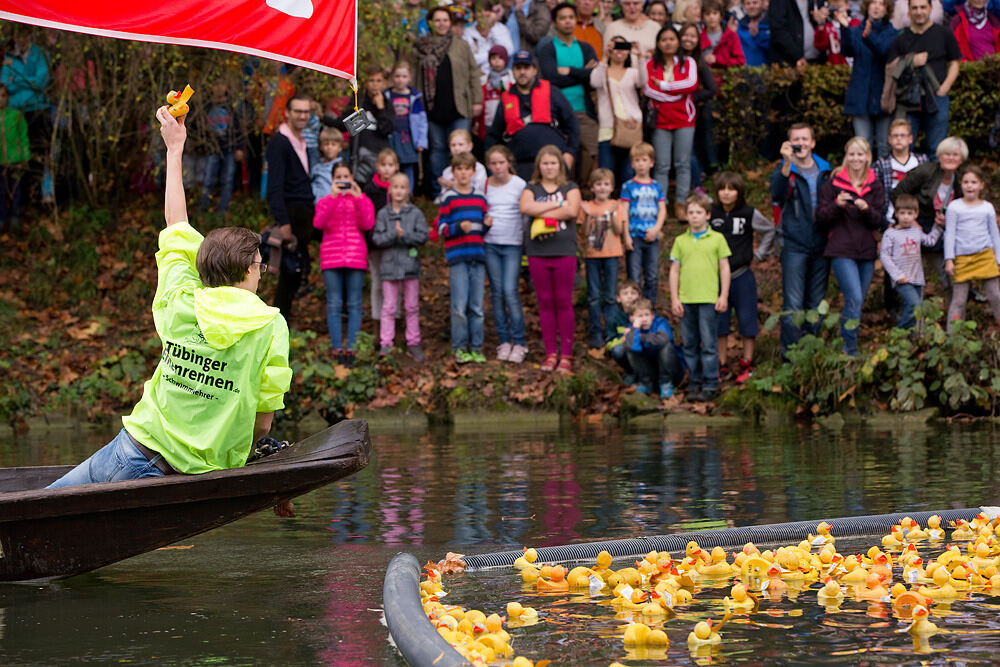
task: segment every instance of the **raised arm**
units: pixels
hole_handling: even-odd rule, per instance
[[[161,124],[161,135],[166,146],[166,179],[164,213],[167,226],[188,221],[182,175],[182,157],[186,136],[185,117],[175,118],[169,114],[168,107],[164,106],[158,109],[156,115]]]

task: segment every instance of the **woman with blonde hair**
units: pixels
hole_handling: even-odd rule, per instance
[[[871,167],[872,153],[866,138],[856,136],[846,143],[843,163],[820,189],[815,217],[817,225],[826,229],[828,238],[824,256],[829,259],[844,298],[844,304],[841,316],[841,331],[845,353],[855,356],[858,351],[858,325],[860,321],[862,305],[871,282],[878,249],[877,231],[882,227],[886,197],[883,186]]]
[[[575,319],[573,305],[573,290],[577,267],[577,236],[576,223],[581,201],[580,190],[576,184],[568,180],[561,150],[553,145],[546,145],[540,150],[536,158],[533,178],[521,195],[520,210],[529,220],[524,229],[524,245],[530,273],[538,298],[539,320],[546,356],[540,367],[543,371],[554,371],[567,374],[572,372],[573,341],[575,330]]]

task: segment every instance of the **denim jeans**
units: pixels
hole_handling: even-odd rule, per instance
[[[432,175],[432,196],[437,197],[441,190],[438,180],[449,163],[449,156],[448,137],[451,132],[458,129],[470,130],[471,123],[469,118],[459,117],[447,125],[443,125],[433,122],[428,123],[429,158]]]
[[[781,253],[783,301],[782,311],[802,311],[816,308],[826,293],[829,274],[829,262],[820,252],[814,253],[797,252],[786,249]],[[790,315],[782,316],[780,339],[783,355],[791,345],[795,344],[804,333],[817,333],[818,325],[805,324],[801,330],[795,326]]]
[[[906,283],[895,285],[894,289],[899,298],[902,303],[896,327],[906,329],[913,328],[916,322],[914,314],[914,310],[922,301],[922,294],[923,286]]]
[[[227,211],[232,195],[235,172],[235,165],[234,152],[230,151],[221,155],[209,154],[206,159],[203,187],[203,192],[200,204],[200,211],[204,212],[209,208],[211,194],[217,181],[220,183],[220,195],[217,210],[221,215]]]
[[[625,375],[632,375],[634,370],[629,360],[627,351],[625,347],[624,343],[619,343],[611,348],[609,352],[611,357],[619,366]]]
[[[861,136],[867,140],[876,158],[885,157],[889,155],[888,132],[892,117],[885,114],[875,116],[868,115],[851,117],[853,129],[855,136]]]
[[[681,320],[684,358],[690,374],[689,389],[694,390],[703,389],[714,391],[718,389],[719,364],[717,346],[717,314],[714,308],[715,303],[700,303],[696,304],[683,304],[684,314]]]
[[[618,257],[608,258],[585,258],[588,309],[590,318],[590,337],[604,341],[606,324],[613,315],[616,305],[616,301],[618,266]]]
[[[626,352],[630,364],[635,370],[638,382],[649,387],[658,387],[661,383],[670,382],[676,386],[683,378],[681,365],[677,357],[673,343],[669,342],[657,351],[636,351],[629,349]]]
[[[485,267],[483,263],[475,262],[463,262],[449,266],[449,273],[451,310],[451,334],[453,350],[468,348],[477,351],[482,349],[484,334],[483,301],[485,281]]]
[[[353,349],[361,325],[362,315],[362,299],[365,271],[360,269],[337,268],[322,270],[327,293],[326,306],[327,321],[332,350],[339,350],[344,348],[341,324],[341,315],[345,301],[348,313],[347,336],[347,349]]]
[[[910,122],[915,143],[920,130],[923,129],[925,135],[926,153],[931,156],[935,155],[938,144],[948,135],[949,117],[949,96],[936,97],[938,111],[932,115],[924,112],[907,113],[907,118]]]
[[[155,467],[155,462],[162,457],[155,457],[152,461],[146,458],[133,443],[124,427],[114,439],[72,470],[45,488],[57,488],[84,484],[119,481],[163,476],[163,472]]]
[[[634,171],[632,167],[628,148],[623,148],[612,146],[610,141],[603,141],[598,143],[598,167],[609,169],[615,174],[615,182],[619,190],[622,183],[630,179],[634,176]]]
[[[648,242],[641,236],[632,238],[633,250],[626,253],[626,265],[628,278],[637,282],[642,288],[642,296],[650,300],[655,308],[658,288],[659,241]]]
[[[874,269],[874,260],[859,260],[838,257],[831,260],[832,268],[844,298],[844,307],[840,317],[841,333],[844,343],[844,351],[851,356],[856,356],[858,351],[858,327],[848,330],[845,325],[848,320],[852,319],[860,321],[864,300],[871,283]]]
[[[523,310],[520,302],[518,290],[521,262],[522,249],[520,245],[504,245],[485,243],[486,267],[490,282],[492,310],[499,343],[512,343],[516,345],[526,346],[526,336]]]
[[[675,130],[655,129],[652,138],[652,142],[655,152],[655,163],[654,178],[660,183],[665,193],[669,193],[669,177],[672,164],[676,175],[675,202],[683,205],[689,193],[691,180],[691,157],[695,132],[694,126]]]

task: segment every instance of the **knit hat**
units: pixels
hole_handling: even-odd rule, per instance
[[[488,56],[490,59],[494,56],[498,56],[503,59],[505,68],[509,62],[509,55],[507,51],[504,46],[500,45],[494,45],[489,49]]]

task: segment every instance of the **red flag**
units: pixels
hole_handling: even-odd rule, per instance
[[[0,0],[0,18],[47,27],[105,36],[143,41],[223,49],[278,60],[346,78],[356,76],[357,7],[356,0],[158,0]]]

